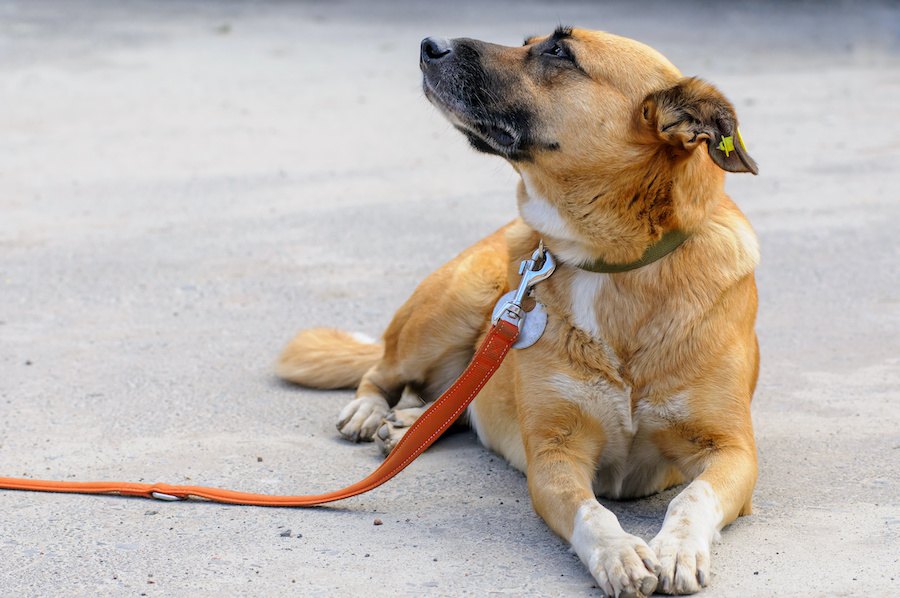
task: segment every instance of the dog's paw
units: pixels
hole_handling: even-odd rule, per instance
[[[367,441],[372,441],[376,431],[385,417],[389,412],[389,407],[387,402],[383,397],[375,395],[367,395],[355,399],[345,406],[340,413],[337,428],[343,437],[354,442]]]
[[[396,409],[392,411],[384,419],[376,434],[375,439],[382,451],[384,455],[389,454],[401,439],[407,430],[421,415],[425,410],[424,406],[406,409]]]
[[[588,566],[604,596],[619,598],[642,598],[651,595],[657,589],[659,566],[655,554],[643,540],[630,534],[625,534],[619,538],[593,549],[588,560]]]
[[[708,584],[710,573],[710,548],[708,542],[688,535],[681,535],[662,532],[649,543],[660,561],[659,585],[658,589],[661,593],[681,595],[695,593]]]

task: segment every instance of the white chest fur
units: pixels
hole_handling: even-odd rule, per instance
[[[543,235],[572,241],[578,238],[576,233],[553,205],[536,190],[529,176],[524,172],[522,177],[528,197],[520,205],[520,213],[524,221]]]
[[[538,192],[531,178],[527,173],[523,173],[522,178],[526,192],[526,196],[519,206],[520,215],[527,224],[540,233],[549,241],[553,240],[553,250],[557,257],[564,261],[572,263],[588,261],[593,257],[588,247],[587,240],[582,237],[554,204]]]
[[[598,299],[604,285],[608,280],[607,274],[578,270],[572,279],[569,294],[571,300],[570,309],[574,325],[596,340],[602,336],[598,321]]]

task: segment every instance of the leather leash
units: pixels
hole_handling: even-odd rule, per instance
[[[412,425],[378,468],[364,479],[340,490],[316,495],[281,496],[249,493],[211,487],[123,482],[79,482],[0,477],[0,489],[65,493],[134,496],[168,501],[198,499],[220,503],[274,507],[308,507],[348,498],[370,491],[391,479],[406,467],[432,444],[462,413],[497,370],[518,336],[526,315],[520,304],[532,286],[550,276],[555,267],[553,257],[540,246],[529,259],[520,264],[521,283],[513,298],[498,308],[486,337],[463,373]]]

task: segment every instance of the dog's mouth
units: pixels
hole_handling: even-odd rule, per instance
[[[530,156],[524,144],[520,142],[520,136],[508,128],[492,124],[482,123],[475,123],[470,126],[463,126],[455,125],[458,130],[463,133],[473,148],[481,152],[500,156],[515,161],[529,160]]]
[[[559,149],[559,142],[547,138],[540,132],[539,122],[528,93],[524,91],[523,76],[503,64],[493,64],[492,57],[502,47],[464,38],[449,40],[437,38],[425,38],[420,45],[420,67],[423,74],[423,90],[430,102],[442,112],[452,125],[465,135],[472,147],[479,151],[500,156],[511,161],[533,161],[539,151]]]
[[[447,93],[441,85],[432,85],[427,75],[423,79],[424,92],[429,101],[439,109],[456,129],[463,133],[475,150],[504,157],[513,160],[523,160],[528,158],[526,135],[513,124],[498,115],[486,114],[483,108],[476,111],[463,99]]]
[[[484,139],[494,143],[503,148],[511,148],[516,145],[518,135],[513,131],[505,127],[494,124],[489,124],[477,123],[473,126]]]

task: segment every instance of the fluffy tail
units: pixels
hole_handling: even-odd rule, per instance
[[[280,378],[298,384],[315,388],[327,389],[354,388],[358,386],[364,374],[381,359],[383,352],[383,345],[360,335],[327,328],[317,328],[300,332],[284,349],[276,364],[275,371]]]

